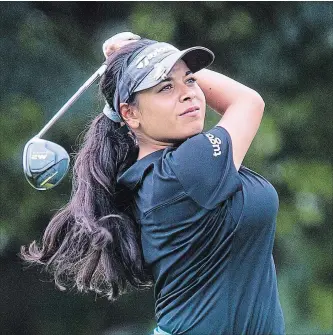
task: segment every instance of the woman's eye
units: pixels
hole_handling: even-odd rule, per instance
[[[187,79],[187,82],[191,83],[195,83],[197,81],[196,78],[192,77],[191,77]]]
[[[164,91],[165,91],[171,88],[173,86],[170,84],[166,84],[168,85],[163,86],[159,92]]]

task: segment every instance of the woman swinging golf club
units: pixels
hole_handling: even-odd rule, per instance
[[[53,273],[57,287],[75,286],[81,291],[95,291],[115,300],[129,285],[138,288],[154,285],[156,304],[155,308],[157,325],[154,334],[187,334],[194,335],[239,334],[284,334],[284,321],[278,295],[276,275],[272,253],[278,204],[277,192],[268,181],[256,173],[241,165],[244,157],[258,129],[264,110],[264,103],[260,95],[251,89],[219,73],[204,69],[213,62],[214,54],[201,46],[180,51],[170,44],[140,38],[130,33],[122,33],[107,41],[103,47],[107,58],[107,68],[100,82],[100,87],[107,103],[106,108],[92,123],[74,165],[72,196],[68,204],[55,215],[47,227],[40,248],[34,243],[21,251],[25,260],[43,264]],[[206,103],[222,116],[220,120],[210,131],[203,132]]]

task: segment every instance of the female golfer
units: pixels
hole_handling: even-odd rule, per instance
[[[42,263],[54,274],[56,284],[62,289],[69,283],[82,291],[94,290],[114,300],[130,286],[139,288],[154,284],[156,321],[155,334],[186,334],[193,335],[284,334],[284,321],[278,295],[276,274],[272,253],[278,204],[277,193],[271,184],[263,177],[241,165],[244,157],[258,129],[264,110],[264,103],[260,95],[251,89],[219,73],[204,69],[213,62],[214,54],[201,46],[180,51],[170,44],[147,40],[128,33],[115,36],[104,45],[108,68],[100,83],[101,91],[107,103],[105,110],[92,123],[82,148],[76,158],[73,175],[73,191],[69,203],[54,216],[46,229],[41,248],[34,242],[27,248],[23,248],[22,255],[27,261]],[[222,116],[220,120],[211,130],[203,132],[206,103]]]

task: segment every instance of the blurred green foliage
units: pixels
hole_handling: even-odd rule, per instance
[[[287,334],[333,334],[333,328],[332,166],[333,46],[333,3],[326,2],[2,2],[0,24],[0,75],[1,171],[1,185],[0,258],[1,265],[0,334],[143,334],[154,327],[153,291],[129,293],[112,305],[106,300],[89,295],[83,296],[73,292],[61,293],[55,290],[48,277],[31,269],[25,270],[17,256],[19,246],[40,237],[47,223],[56,210],[67,202],[70,192],[70,175],[56,190],[38,193],[27,184],[22,173],[22,154],[24,145],[54,114],[103,61],[101,46],[104,41],[117,32],[129,30],[149,38],[168,41],[181,48],[202,45],[212,49],[216,55],[216,61],[212,67],[257,90],[266,101],[266,112],[260,129],[246,157],[245,164],[263,175],[273,183],[281,197],[274,253],[282,306],[285,314]],[[47,138],[62,145],[70,152],[77,150],[78,138],[91,118],[101,111],[102,105],[95,86],[79,100],[65,116],[47,133]],[[206,128],[213,126],[219,117],[209,109]]]

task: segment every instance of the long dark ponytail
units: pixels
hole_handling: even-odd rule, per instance
[[[106,295],[111,299],[115,299],[129,287],[141,288],[151,286],[152,282],[149,272],[145,267],[140,240],[140,231],[131,211],[132,196],[130,192],[116,183],[117,176],[136,161],[138,150],[133,135],[118,131],[120,125],[112,121],[102,113],[92,123],[85,136],[81,150],[77,154],[73,170],[73,185],[71,198],[68,204],[56,213],[48,225],[44,234],[41,247],[34,241],[30,246],[21,248],[21,257],[31,263],[43,264],[49,272],[53,273],[56,285],[61,289],[68,287],[75,287],[82,292],[93,291]],[[142,40],[127,45],[111,55],[108,59],[108,68],[100,83],[101,92],[111,106],[116,86],[117,76],[127,58],[140,48],[153,42],[148,40]],[[135,97],[131,98],[131,103],[135,103]]]

